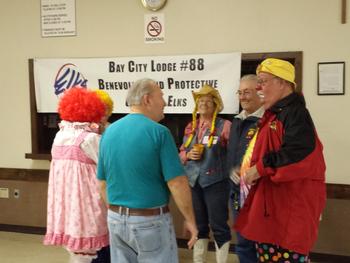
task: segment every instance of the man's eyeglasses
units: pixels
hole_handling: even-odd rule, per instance
[[[239,90],[235,93],[239,96],[246,96],[244,97],[251,96],[252,95],[252,91],[247,90],[241,91]]]
[[[267,85],[265,84],[271,80],[276,79],[276,77],[271,77],[273,78],[265,79],[259,79],[257,80],[257,84],[262,86]]]

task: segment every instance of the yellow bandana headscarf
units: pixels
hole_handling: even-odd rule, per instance
[[[272,58],[266,58],[257,68],[256,73],[259,74],[260,72],[264,72],[269,73],[280,78],[288,81],[294,84],[295,88],[296,87],[295,78],[295,69],[293,65],[290,62],[283,60]]]

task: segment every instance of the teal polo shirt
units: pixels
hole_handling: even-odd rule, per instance
[[[102,136],[100,143],[97,178],[100,180],[105,180],[107,184],[107,196],[109,204],[119,205],[131,208],[146,208],[162,206],[169,202],[169,190],[167,184],[168,181],[178,176],[185,175],[174,140],[168,128],[158,123],[153,121],[142,114],[129,114],[109,126]]]

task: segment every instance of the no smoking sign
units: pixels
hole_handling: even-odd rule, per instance
[[[145,15],[145,21],[144,19],[145,25],[145,43],[164,43],[164,17],[162,14],[158,15],[159,14],[155,15],[154,14],[150,15]]]
[[[147,30],[148,34],[152,37],[156,37],[159,36],[162,30],[162,25],[157,21],[151,21],[147,26]]]

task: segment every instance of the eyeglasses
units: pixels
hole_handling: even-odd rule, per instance
[[[199,99],[198,102],[198,104],[203,104],[210,105],[208,106],[214,105],[214,101],[210,100],[203,100]]]
[[[239,96],[246,96],[244,97],[251,96],[252,95],[252,91],[247,90],[241,91],[239,90],[235,93]]]
[[[272,80],[278,78],[276,77],[271,77],[273,78],[265,79],[259,79],[257,80],[257,84],[261,86],[265,86],[267,82],[268,82]]]

